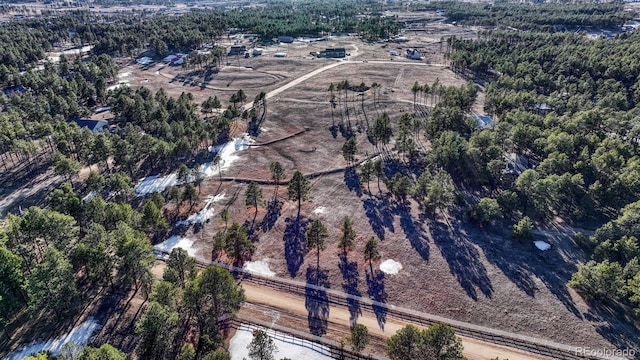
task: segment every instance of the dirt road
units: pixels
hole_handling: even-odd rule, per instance
[[[272,308],[281,309],[289,314],[293,313],[300,316],[302,322],[306,322],[308,313],[305,306],[305,299],[297,295],[274,290],[271,288],[263,287],[244,282],[242,283],[248,303],[266,305]],[[484,360],[491,359],[497,356],[502,359],[519,360],[544,360],[548,358],[469,338],[462,337],[464,348],[463,354],[470,360]],[[373,336],[384,338],[392,335],[407,323],[390,318],[386,320],[384,331],[379,327],[375,315],[364,310],[358,319],[358,323],[365,325]],[[350,327],[350,314],[348,309],[331,305],[328,318],[328,333],[339,328],[341,332]],[[280,324],[284,326],[291,326],[291,324]],[[309,329],[297,329],[307,331]]]

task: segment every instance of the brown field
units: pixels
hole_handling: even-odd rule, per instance
[[[300,221],[296,221],[297,204],[286,200],[286,186],[279,186],[280,209],[268,211],[264,205],[255,213],[244,205],[245,182],[210,178],[202,184],[202,197],[224,191],[226,198],[214,207],[229,207],[231,220],[253,225],[257,248],[252,260],[269,259],[270,268],[280,276],[307,282],[307,270],[315,267],[315,253],[307,253],[301,235],[311,219],[320,218],[329,229],[328,247],[320,256],[320,267],[327,278],[323,284],[331,288],[454,319],[580,347],[608,348],[639,343],[637,328],[615,319],[620,315],[589,307],[566,284],[577,262],[587,258],[569,237],[570,229],[550,232],[546,240],[553,244],[553,250],[541,255],[531,243],[515,243],[510,237],[507,224],[500,223],[489,229],[482,229],[468,223],[462,209],[434,218],[422,215],[418,204],[412,200],[408,206],[400,206],[388,196],[383,184],[380,192],[374,179],[371,183],[371,194],[348,170],[340,151],[345,139],[339,131],[332,134],[331,125],[340,121],[340,108],[330,109],[328,86],[346,79],[353,84],[378,82],[381,86],[378,108],[374,108],[371,90],[365,94],[365,115],[355,94],[348,94],[351,101],[350,120],[363,128],[384,110],[394,122],[405,112],[412,111],[413,95],[410,90],[415,81],[431,84],[437,79],[445,85],[462,85],[466,81],[442,65],[439,38],[453,33],[468,36],[471,29],[443,25],[439,30],[407,32],[408,44],[363,43],[350,37],[315,43],[295,43],[288,46],[267,47],[263,56],[232,59],[205,83],[203,72],[189,73],[181,68],[158,65],[144,71],[137,65],[127,65],[120,72],[131,87],[146,86],[154,92],[161,88],[173,97],[189,91],[198,103],[216,94],[225,105],[232,92],[243,88],[250,102],[260,91],[270,92],[314,70],[333,64],[336,60],[312,58],[308,53],[330,47],[344,46],[351,55],[344,63],[322,72],[269,98],[267,117],[255,139],[258,144],[288,137],[267,145],[253,147],[237,154],[242,158],[222,177],[269,180],[269,163],[280,160],[289,176],[297,169],[304,173],[335,172],[312,178],[311,200],[303,202]],[[384,275],[379,271],[373,280],[362,255],[364,241],[373,235],[379,237],[384,258],[402,262],[403,268],[398,275]],[[202,226],[189,228],[183,235],[195,239],[199,257],[210,260],[213,234],[225,228],[216,211],[216,216]],[[140,311],[118,299],[117,308],[128,310],[123,317],[110,320],[100,337],[116,335],[126,344],[131,339],[124,335],[131,327]],[[342,216],[350,216],[358,235],[357,244],[345,261],[340,259],[337,243]],[[390,49],[403,48],[424,45],[425,61],[415,61],[389,56]],[[364,132],[356,132],[359,158],[374,154],[376,150],[368,141]],[[482,113],[484,94],[480,92],[473,112]],[[265,199],[272,199],[274,186],[262,185]],[[288,58],[273,58],[274,52],[288,51]],[[236,134],[245,126],[240,120]]]
[[[309,58],[304,54],[324,47],[343,45],[352,52],[351,60],[317,75],[268,99],[268,115],[255,142],[264,143],[307,129],[298,135],[264,146],[256,146],[240,153],[241,159],[224,177],[269,180],[269,162],[281,161],[290,176],[296,168],[306,174],[332,170],[338,171],[312,179],[311,200],[303,203],[300,222],[296,223],[297,204],[285,200],[286,190],[282,185],[279,190],[280,201],[284,203],[275,220],[270,222],[266,207],[261,207],[255,217],[256,252],[252,260],[269,259],[271,269],[279,275],[305,281],[308,268],[315,267],[315,253],[307,254],[302,243],[295,242],[311,219],[320,218],[328,225],[330,234],[328,247],[320,256],[321,269],[328,275],[327,285],[332,288],[366,296],[372,291],[368,267],[361,255],[365,240],[374,234],[380,238],[384,259],[395,259],[404,265],[399,275],[386,275],[379,284],[386,302],[473,323],[577,346],[603,346],[630,344],[637,339],[637,332],[632,326],[618,322],[612,315],[589,307],[570,289],[565,286],[578,261],[584,261],[585,256],[568,235],[570,230],[551,233],[547,239],[555,249],[543,255],[530,243],[514,243],[510,238],[507,224],[498,224],[490,229],[481,229],[469,224],[462,209],[436,219],[423,216],[414,200],[409,207],[399,206],[371,181],[371,195],[345,172],[346,164],[340,153],[345,139],[339,132],[334,136],[330,130],[333,121],[339,121],[339,109],[330,111],[328,85],[346,79],[351,83],[382,84],[379,110],[374,109],[370,91],[366,94],[365,109],[370,122],[383,110],[396,121],[403,112],[411,111],[413,96],[410,89],[414,81],[431,84],[437,77],[444,85],[461,85],[466,81],[435,61],[412,62],[401,57],[391,60],[387,53],[391,44],[364,44],[350,38],[340,43],[294,44],[289,47],[289,57],[282,59],[270,57],[268,52],[259,58],[237,59],[239,66],[254,68],[250,70],[227,66],[203,89],[167,82],[166,77],[183,71],[171,69],[160,70],[166,79],[159,77],[148,84],[159,84],[172,94],[192,90],[197,100],[216,93],[222,99],[241,87],[251,100],[259,90],[270,91],[302,75],[335,61]],[[225,181],[220,185],[215,177],[203,185],[203,196],[219,191],[225,193],[232,221],[253,223],[254,212],[243,205],[244,183]],[[337,242],[341,217],[350,215],[358,234],[358,243],[348,257],[350,272],[341,271]],[[212,235],[225,227],[219,218],[214,218],[195,234],[190,229],[185,235],[198,239],[201,258],[209,258]],[[363,133],[357,133],[359,159],[376,152]],[[364,124],[364,116],[357,101],[351,111],[351,122]],[[273,186],[263,186],[265,198],[270,198],[274,190]],[[482,92],[473,111],[482,112]],[[321,207],[325,211],[313,213]]]

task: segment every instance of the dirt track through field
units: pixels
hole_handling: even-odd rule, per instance
[[[307,321],[308,312],[305,306],[305,299],[298,295],[283,292],[269,288],[256,285],[251,283],[243,282],[242,286],[245,292],[247,303],[264,305],[281,310],[290,314],[295,314],[301,319],[300,324]],[[463,354],[470,360],[484,360],[498,356],[502,359],[519,360],[542,360],[547,358],[469,338],[462,337],[464,348]],[[375,315],[364,311],[358,318],[358,323],[365,325],[373,336],[387,338],[403,327],[408,324],[391,318],[387,319],[383,331],[379,326]],[[327,333],[348,331],[351,316],[347,308],[330,305]],[[292,324],[280,324],[289,326]],[[297,329],[306,331],[308,329]]]

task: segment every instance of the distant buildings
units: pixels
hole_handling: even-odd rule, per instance
[[[263,51],[263,49],[259,48],[254,48],[252,52],[252,56],[257,56],[262,55]]]
[[[287,57],[287,53],[283,52],[279,52],[274,54],[274,57],[281,58]]]
[[[152,58],[150,57],[144,56],[146,57],[143,57],[136,59],[136,63],[142,65],[148,65],[153,63],[154,62]]]
[[[163,62],[168,63],[174,66],[178,66],[183,64],[187,55],[182,53],[177,53],[179,54],[173,54],[166,56],[163,60]]]
[[[345,48],[328,48],[319,53],[318,57],[329,58],[342,58],[346,57],[346,53]]]
[[[246,46],[244,45],[237,45],[235,46],[231,46],[229,50],[228,56],[243,55],[244,55],[247,50]]]
[[[411,48],[406,50],[406,57],[413,60],[422,60],[422,57],[420,53],[417,49]]]
[[[278,41],[284,43],[293,43],[294,39],[292,36],[278,36]]]

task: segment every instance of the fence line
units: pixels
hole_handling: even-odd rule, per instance
[[[319,292],[326,295],[329,303],[348,307],[354,304],[364,305],[361,309],[375,314],[374,309],[380,309],[386,312],[385,316],[427,327],[437,323],[445,324],[453,328],[456,333],[463,336],[525,351],[559,360],[582,360],[586,359],[601,360],[627,360],[623,358],[612,356],[591,356],[579,355],[576,347],[530,336],[512,333],[439,316],[372,300],[368,298],[356,296],[339,291],[294,280],[277,277],[269,277],[250,272],[244,269],[215,261],[205,262],[197,260],[198,267],[213,265],[224,268],[233,273],[236,278],[259,285],[305,296]],[[162,254],[157,257],[162,261]]]
[[[324,338],[290,328],[275,324],[270,323],[247,315],[240,314],[233,318],[229,318],[222,327],[224,329],[232,328],[240,331],[244,328],[250,330],[264,329],[271,338],[280,340],[284,342],[304,347],[312,350],[318,353],[335,359],[346,360],[363,360],[367,359],[374,360],[388,360],[388,358],[372,355],[361,355],[350,350],[341,344],[333,340]]]

